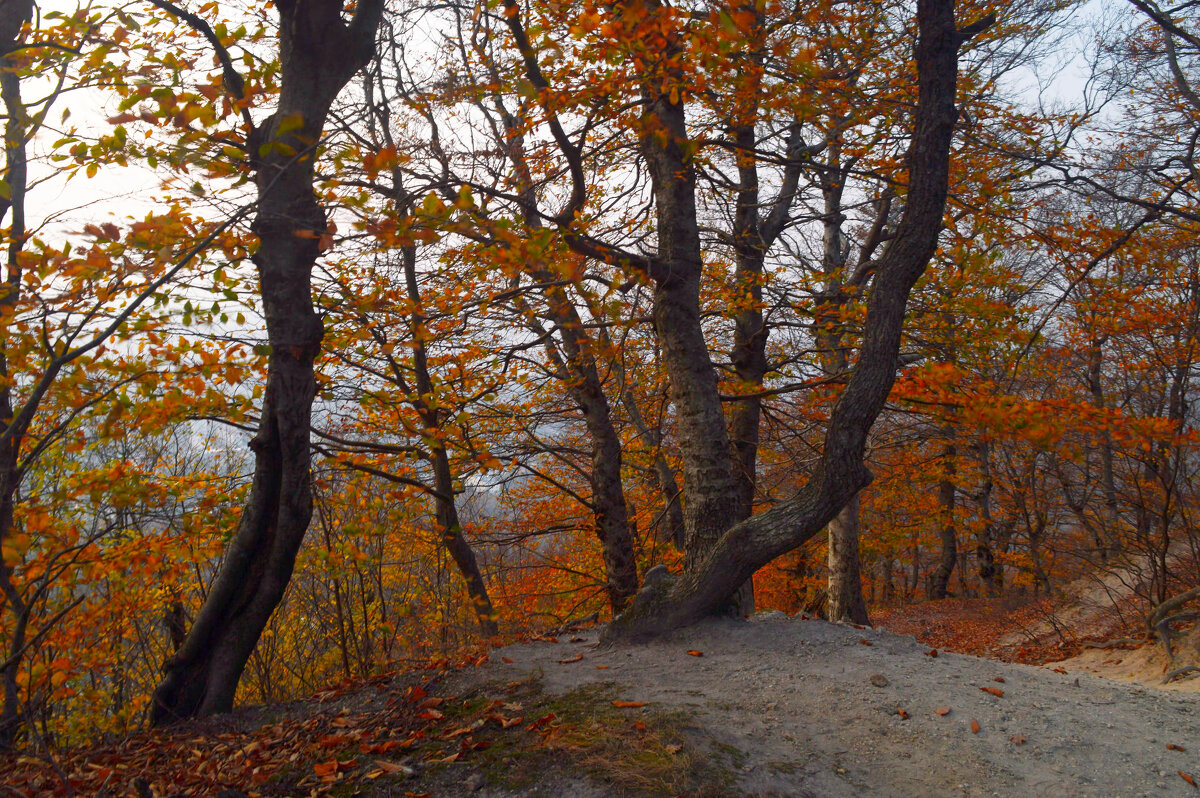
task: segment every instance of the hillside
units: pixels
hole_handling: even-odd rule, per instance
[[[1200,772],[1200,696],[1126,685],[1052,666],[1036,667],[934,651],[910,637],[771,614],[748,621],[711,621],[650,645],[601,648],[595,629],[499,649],[477,665],[381,678],[370,685],[325,692],[304,703],[254,709],[113,747],[80,752],[57,763],[77,793],[119,795],[213,795],[225,787],[247,795],[480,796],[566,795],[813,796],[961,795],[1194,796]],[[27,759],[10,767],[4,781],[23,794],[67,794],[54,770]]]

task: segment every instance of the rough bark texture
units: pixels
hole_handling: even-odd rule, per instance
[[[370,59],[383,0],[360,0],[350,21],[344,22],[341,0],[276,0],[279,14],[280,95],[276,112],[249,137],[248,147],[259,195],[258,211],[253,228],[260,241],[253,258],[259,273],[270,353],[266,391],[259,430],[251,443],[257,461],[250,495],[223,565],[181,648],[164,665],[165,676],[152,697],[151,724],[158,725],[187,717],[230,711],[241,675],[267,621],[284,594],[312,513],[309,428],[315,387],[314,364],[324,331],[311,303],[311,271],[319,253],[318,237],[326,228],[326,217],[313,192],[314,158],[330,106],[347,81]]]
[[[711,551],[716,542],[731,525],[739,497],[730,465],[730,447],[714,369],[700,323],[699,299],[702,264],[695,198],[695,173],[689,157],[684,154],[687,137],[683,105],[665,94],[648,98],[643,151],[653,177],[660,266],[654,289],[654,321],[670,382],[670,395],[676,411],[677,439],[682,454],[684,519],[687,537],[685,544],[685,568],[694,569]]]
[[[607,628],[607,640],[641,639],[670,631],[716,612],[755,570],[820,532],[872,477],[862,463],[867,433],[883,407],[894,381],[907,297],[935,251],[947,193],[950,146],[956,117],[957,50],[965,37],[955,29],[953,0],[919,0],[917,12],[918,39],[916,49],[919,95],[908,159],[910,182],[905,209],[893,240],[880,258],[868,304],[864,337],[858,363],[832,412],[821,463],[796,496],[727,530],[706,552],[693,552],[679,578],[663,577],[639,593],[634,605]],[[655,313],[665,348],[675,349],[667,361],[677,393],[689,387],[704,388],[704,381],[695,365],[707,361],[695,304],[684,306],[687,295],[680,287],[669,293],[660,287],[660,304],[676,303]],[[706,496],[704,476],[714,476],[713,495],[728,496],[731,480],[704,457],[689,466],[693,492]],[[682,110],[657,97],[650,105],[670,133],[682,132]],[[670,159],[649,149],[657,192],[661,194]],[[701,416],[687,419],[692,432],[706,429]],[[672,330],[673,325],[690,323],[690,330]],[[697,453],[684,449],[685,459]],[[681,425],[687,408],[680,407]]]
[[[827,619],[831,621],[870,625],[870,620],[862,590],[859,551],[860,527],[859,512],[859,498],[856,494],[828,525],[828,584]]]

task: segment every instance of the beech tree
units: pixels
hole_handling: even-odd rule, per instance
[[[312,306],[311,273],[327,228],[326,216],[313,191],[314,166],[330,107],[345,85],[372,57],[384,0],[359,0],[348,20],[345,4],[331,0],[278,0],[279,93],[273,114],[256,125],[246,114],[243,147],[259,194],[253,229],[259,244],[252,258],[258,271],[270,351],[265,395],[258,432],[251,443],[256,464],[250,495],[222,568],[182,645],[165,666],[164,680],[155,691],[151,722],[158,725],[182,718],[231,710],[238,681],[265,624],[283,596],[312,514],[310,432],[312,402],[315,394],[314,362],[321,346],[322,325]],[[218,37],[203,19],[165,0],[152,2],[202,32],[221,58],[225,89],[234,103],[243,102],[243,82]]]
[[[635,65],[629,78],[639,85],[641,117],[637,122],[641,156],[651,176],[656,248],[651,254],[636,254],[596,240],[574,221],[584,206],[587,189],[579,147],[566,132],[550,98],[552,89],[514,1],[506,2],[506,23],[525,64],[525,77],[540,96],[545,120],[569,169],[572,201],[551,219],[577,251],[617,265],[653,284],[654,323],[669,379],[682,465],[686,537],[683,575],[656,581],[609,629],[612,638],[639,637],[673,628],[719,610],[756,569],[820,531],[870,479],[862,460],[867,431],[882,407],[894,380],[906,298],[935,250],[947,189],[950,143],[953,136],[958,47],[992,20],[983,19],[957,30],[952,3],[931,1],[918,4],[916,57],[919,91],[908,155],[909,183],[896,233],[877,260],[859,358],[831,416],[822,461],[798,496],[738,524],[738,488],[715,369],[701,323],[700,286],[704,270],[697,199],[696,146],[686,121],[689,46],[696,46],[673,9],[653,2],[634,7],[622,4],[602,13],[604,31],[615,35],[614,49],[629,48]]]

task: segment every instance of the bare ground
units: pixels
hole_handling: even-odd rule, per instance
[[[642,646],[599,647],[595,630],[549,642],[516,645],[494,651],[488,665],[461,674],[476,685],[535,684],[548,695],[566,695],[604,685],[603,703],[612,698],[647,704],[618,711],[652,719],[668,715],[686,730],[689,750],[707,752],[716,778],[700,794],[753,796],[1200,796],[1184,775],[1200,781],[1200,695],[1165,692],[1112,681],[1053,665],[1032,667],[943,652],[931,657],[929,648],[910,637],[770,613],[750,621],[714,620]],[[446,775],[435,794],[605,796],[628,792],[594,777],[573,776],[550,769],[540,782],[520,788]]]

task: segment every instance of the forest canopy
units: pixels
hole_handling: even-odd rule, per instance
[[[1200,340],[1200,170],[1200,12],[1190,3],[959,0],[669,3],[664,0],[502,0],[444,3],[296,0],[254,4],[161,0],[69,6],[0,2],[0,80],[5,146],[0,198],[0,748],[53,747],[308,694],[324,686],[597,614],[613,644],[648,638],[712,615],[776,609],[867,625],[873,612],[924,600],[1055,596],[1078,577],[1121,576],[1142,625],[1158,625],[1200,594],[1200,463],[1195,414]]]

